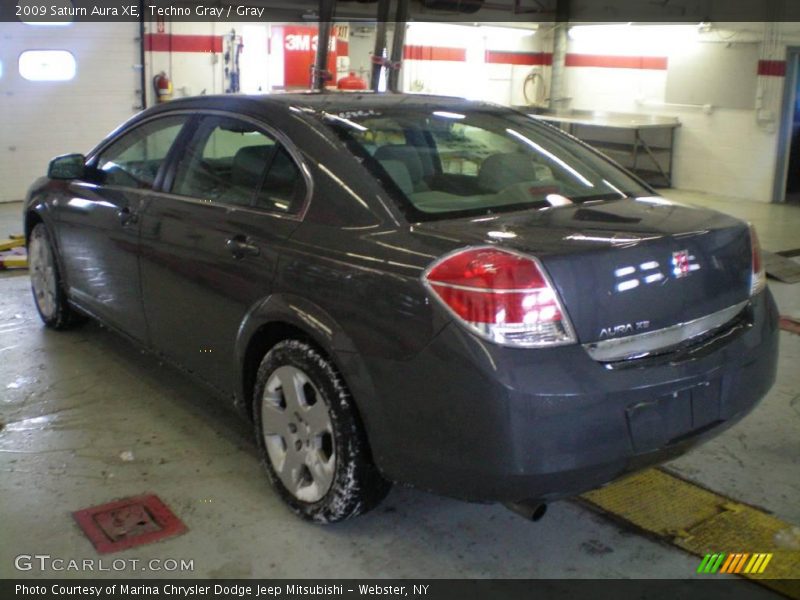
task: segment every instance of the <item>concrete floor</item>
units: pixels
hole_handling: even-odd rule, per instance
[[[194,559],[194,572],[168,574],[189,577],[307,577],[688,578],[696,570],[698,558],[636,534],[570,501],[555,502],[540,523],[528,523],[499,506],[472,505],[396,486],[381,507],[362,518],[331,527],[318,527],[294,518],[284,509],[262,474],[249,428],[193,383],[94,323],[63,334],[43,329],[33,306],[25,273],[0,275],[0,448],[0,518],[3,523],[3,542],[0,546],[0,577],[41,576],[37,571],[15,572],[12,561],[17,554],[45,554],[68,559],[98,556],[70,517],[70,511],[145,492],[157,493],[189,527],[188,534],[109,557]],[[758,505],[793,523],[800,523],[798,462],[800,455],[800,336],[782,332],[778,382],[752,415],[718,438],[670,464],[670,468],[703,485],[747,503]],[[667,196],[710,206],[756,222],[765,249],[776,250],[800,247],[800,208],[733,201],[676,191]],[[783,314],[800,315],[800,286],[770,282]],[[0,206],[0,235],[19,230],[19,205]],[[128,570],[120,574],[155,576],[167,574]],[[753,597],[772,595],[753,585]],[[48,575],[87,576],[73,571]],[[120,458],[127,451],[134,453],[132,462]],[[93,573],[103,578],[121,573]]]

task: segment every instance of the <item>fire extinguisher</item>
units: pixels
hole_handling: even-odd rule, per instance
[[[366,90],[368,87],[366,81],[357,75],[354,71],[350,71],[348,76],[340,78],[337,83],[337,88],[340,90]]]
[[[163,71],[154,77],[153,82],[158,103],[162,103],[172,99],[173,89],[172,83],[164,71]]]

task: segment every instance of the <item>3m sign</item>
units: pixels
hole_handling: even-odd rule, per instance
[[[314,63],[318,42],[318,28],[310,26],[293,26],[287,25],[273,27],[273,43],[281,44],[284,64],[284,78],[283,85],[287,88],[308,88],[311,80],[311,68]],[[329,51],[327,65],[327,70],[334,76],[331,84],[335,84],[337,73],[337,56],[348,56],[348,41],[338,36],[347,34],[347,30],[340,30],[334,26],[329,42]]]
[[[772,553],[716,553],[705,555],[697,569],[697,573],[710,574],[718,573],[737,574],[760,574],[764,572],[773,555]]]
[[[318,37],[316,34],[304,33],[289,33],[285,35],[284,46],[285,50],[292,52],[298,51],[303,52],[311,51],[316,53],[318,41]],[[336,52],[336,38],[332,36],[329,40],[329,51]]]

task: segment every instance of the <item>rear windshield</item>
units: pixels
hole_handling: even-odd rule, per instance
[[[455,112],[442,109],[414,107],[394,107],[389,109],[328,113],[323,114],[324,119],[368,169],[403,200],[403,207],[413,221],[488,214],[526,209],[544,209],[571,204],[653,194],[646,187],[607,160],[564,134],[527,116],[515,112],[483,107]]]

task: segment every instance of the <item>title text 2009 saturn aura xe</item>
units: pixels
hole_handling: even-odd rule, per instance
[[[494,105],[442,97],[383,94],[306,93],[255,97],[201,97],[171,101],[136,115],[86,155],[58,156],[30,191],[24,209],[33,291],[43,322],[58,330],[89,314],[192,374],[234,402],[252,421],[267,472],[278,493],[296,513],[321,523],[361,514],[381,501],[393,480],[462,499],[531,506],[600,486],[627,472],[667,460],[735,423],[753,408],[774,382],[777,354],[776,307],[766,284],[755,231],[733,217],[668,201],[590,147],[529,116]]]

